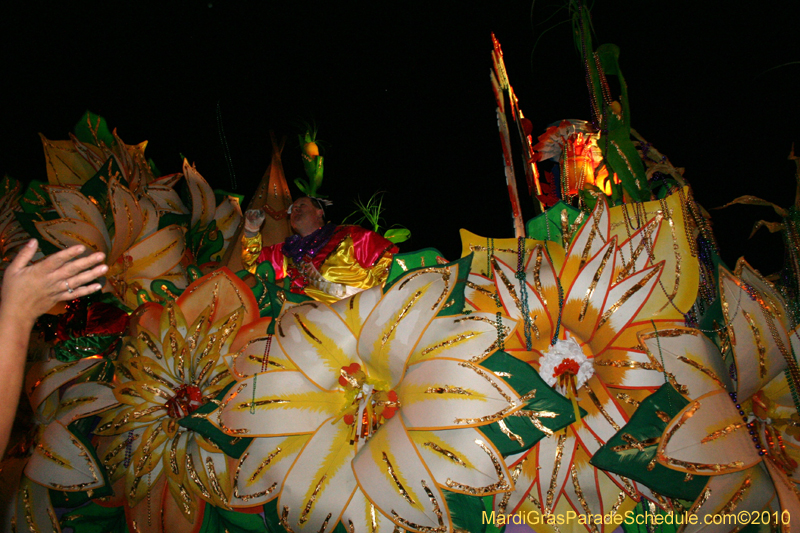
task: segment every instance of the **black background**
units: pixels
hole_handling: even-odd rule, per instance
[[[451,259],[460,256],[459,227],[496,238],[513,236],[489,76],[492,30],[502,43],[510,80],[537,136],[552,122],[566,118],[591,118],[581,63],[573,42],[563,2],[431,0],[427,2],[298,2],[193,0],[161,2],[4,2],[0,10],[0,171],[20,180],[47,179],[38,131],[51,139],[64,139],[87,108],[103,116],[128,144],[149,140],[146,154],[155,160],[162,174],[179,171],[183,153],[214,187],[250,196],[267,166],[270,152],[269,129],[289,134],[283,158],[289,183],[302,172],[293,122],[315,120],[326,158],[323,191],[335,201],[330,217],[338,222],[352,210],[351,200],[385,190],[385,219],[411,228],[413,237],[402,250],[435,246]],[[633,127],[678,167],[684,167],[697,199],[709,210],[746,193],[789,207],[795,198],[794,164],[786,159],[794,141],[800,153],[800,2],[666,2],[603,0],[593,4],[595,45],[610,42],[621,47],[620,64],[628,84]],[[754,221],[779,219],[769,208],[737,206],[712,212],[724,259],[731,264],[742,254],[766,274],[779,269],[783,255],[782,239],[763,230],[748,240]],[[220,117],[235,177],[229,172],[218,125]],[[526,219],[534,214],[531,200],[522,201]]]

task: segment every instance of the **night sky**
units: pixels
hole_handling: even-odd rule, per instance
[[[510,79],[537,136],[552,122],[567,118],[591,119],[588,95],[563,2],[430,0],[425,2],[170,1],[164,2],[4,2],[0,8],[0,136],[0,171],[20,180],[47,179],[38,131],[51,139],[64,139],[87,108],[103,116],[128,144],[149,140],[147,152],[164,174],[179,171],[183,153],[213,186],[250,197],[269,162],[269,130],[289,135],[283,155],[288,182],[302,175],[295,123],[313,120],[318,126],[326,170],[322,191],[335,201],[330,217],[338,222],[353,209],[351,200],[385,190],[386,221],[407,226],[414,237],[400,248],[405,251],[434,246],[452,260],[460,255],[459,227],[497,238],[514,236],[489,76],[492,31],[502,43]],[[758,3],[597,1],[592,8],[596,45],[609,42],[621,47],[620,64],[628,85],[633,127],[685,173],[699,201],[709,210],[744,194],[756,195],[788,207],[794,199],[794,163],[786,160],[793,142],[800,153],[800,1],[776,1]],[[783,255],[781,239],[762,230],[748,241],[752,223],[761,218],[778,220],[770,208],[737,207],[711,212],[724,259],[732,265],[741,254],[765,274],[779,269]],[[531,199],[522,200],[526,219],[534,214]]]

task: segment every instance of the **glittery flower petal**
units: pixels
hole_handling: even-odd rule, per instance
[[[484,425],[499,420],[520,407],[519,397],[511,388],[493,374],[468,363],[442,359],[433,359],[411,367],[396,391],[402,407],[400,411],[407,426],[412,429],[441,429]]]
[[[317,302],[308,302],[290,308],[283,313],[276,324],[276,339],[295,365],[309,380],[322,389],[332,389],[337,387],[342,368],[356,361],[356,337],[351,333],[338,313],[325,304]]]
[[[358,353],[374,379],[389,383],[392,388],[401,381],[408,360],[414,347],[428,325],[447,301],[458,275],[458,266],[425,269],[408,275],[391,287],[369,316],[360,334],[358,341]]]
[[[620,248],[627,261],[638,253],[637,269],[641,268],[641,261],[645,258],[651,258],[650,264],[664,263],[659,286],[647,301],[641,311],[644,316],[659,316],[664,319],[681,320],[695,301],[699,284],[697,253],[692,254],[689,239],[693,237],[687,229],[687,222],[684,216],[688,188],[662,199],[637,204],[636,210],[626,205],[617,206],[610,209],[611,235],[616,235],[621,243]],[[628,242],[628,237],[635,229],[632,239]]]
[[[781,517],[786,516],[795,517],[800,515],[800,496],[797,488],[782,470],[775,465],[772,461],[768,459],[764,463],[771,478],[772,484],[779,498],[780,505],[782,512]],[[800,529],[795,523],[788,529],[794,532]],[[754,488],[760,489],[763,484]],[[789,512],[785,516],[783,512]]]
[[[234,340],[229,352],[225,357],[226,362],[236,378],[241,379],[269,370],[297,370],[275,337],[271,337],[266,333],[269,325],[272,321],[271,317],[267,317],[242,326]]]
[[[666,466],[683,472],[713,475],[738,471],[751,467],[761,460],[748,433],[748,429],[726,391],[718,390],[702,396],[685,407],[666,427],[658,449],[658,461]]]
[[[657,286],[663,264],[659,263],[653,267],[636,272],[609,288],[599,321],[591,341],[591,346],[594,353],[599,353],[607,347],[613,345],[618,335],[630,327],[634,320],[649,320],[650,315],[642,316],[638,313],[648,300]]]
[[[325,420],[305,446],[288,473],[278,500],[278,513],[293,531],[324,532],[332,531],[356,488],[356,482],[349,465],[356,454],[356,447],[350,444],[349,437],[352,428],[341,421],[333,423]]]
[[[720,290],[723,312],[729,325],[727,330],[736,332],[731,339],[738,380],[737,391],[739,398],[749,398],[786,367],[786,360],[791,357],[790,342],[784,325],[761,294],[755,287],[748,285],[721,267],[719,272]]]
[[[192,207],[191,228],[199,224],[200,227],[205,227],[213,220],[216,209],[216,202],[214,192],[206,181],[195,168],[184,158],[183,167],[183,173],[189,188],[190,193],[192,200]]]
[[[72,362],[64,363],[54,358],[33,364],[30,370],[26,373],[24,391],[28,394],[29,400],[34,409],[38,409],[39,405],[49,396],[63,385],[104,361],[102,357],[97,356],[77,360]]]
[[[230,503],[234,507],[250,507],[256,505],[261,505],[277,496],[281,490],[286,474],[300,452],[311,437],[310,435],[297,435],[262,438],[254,439],[240,459],[234,479],[234,488]]]
[[[382,287],[372,287],[374,288],[362,291],[351,297],[334,302],[331,306],[343,319],[354,335],[358,336],[363,326],[369,315],[383,296]]]
[[[571,285],[564,287],[564,304],[563,316],[569,316],[570,330],[581,339],[590,340],[596,333],[598,323],[613,280],[614,266],[614,250],[616,242],[612,240],[598,251],[596,255],[592,256],[574,278]]]
[[[208,417],[230,434],[242,430],[246,436],[271,436],[308,433],[313,432],[324,421],[336,415],[344,406],[345,399],[341,391],[331,392],[320,389],[309,382],[302,373],[295,371],[276,371],[257,375],[240,382],[228,392],[222,403],[223,409]],[[251,405],[255,410],[251,414]]]
[[[721,476],[714,476],[710,478],[705,488],[694,505],[697,517],[697,524],[687,524],[685,531],[691,533],[702,531],[704,533],[727,533],[735,529],[736,524],[713,524],[713,517],[725,514],[728,509],[734,513],[743,510],[748,510],[752,511],[764,509],[775,496],[775,490],[764,467],[757,464],[755,467]]]
[[[570,459],[574,456],[577,444],[576,438],[570,430],[567,430],[541,440],[529,451],[532,456],[529,460],[540,467],[538,479],[531,494],[541,505],[543,514],[550,514],[561,498],[562,489],[569,478],[571,463]],[[517,490],[524,489],[518,485]]]
[[[408,362],[409,366],[437,357],[445,357],[458,360],[475,362],[484,359],[497,349],[498,327],[497,316],[486,313],[473,313],[467,316],[461,315],[435,318],[425,332],[413,352]],[[501,316],[500,323],[504,336],[514,329],[515,322],[507,317]]]
[[[707,393],[721,389],[729,391],[734,390],[727,369],[716,345],[698,330],[689,328],[675,327],[640,333],[639,337],[653,362],[659,366],[663,361],[664,368],[669,376],[674,376],[674,381],[670,377],[670,382],[683,394],[689,398],[697,398]]]
[[[535,453],[527,451],[519,454],[508,456],[504,460],[507,465],[510,472],[510,479],[514,486],[514,490],[501,494],[495,495],[493,500],[494,510],[498,513],[505,514],[514,513],[522,502],[527,499],[537,480],[539,475],[539,466],[535,459]]]
[[[176,304],[181,308],[188,324],[193,324],[200,314],[210,311],[209,319],[212,324],[220,318],[219,314],[226,315],[240,306],[244,307],[243,323],[247,324],[258,319],[259,315],[258,305],[251,289],[228,268],[223,267],[205,276],[191,285],[191,290],[187,290],[176,300]]]
[[[400,418],[394,417],[385,424],[366,444],[359,452],[353,462],[353,470],[359,486],[374,504],[397,524],[406,529],[443,528],[449,522],[443,494],[418,456],[412,443]]]
[[[115,232],[111,250],[107,256],[115,260],[133,245],[139,237],[143,224],[143,219],[139,205],[131,191],[120,183],[119,179],[112,177],[108,182],[109,202],[113,217]]]
[[[61,401],[55,419],[62,424],[66,426],[79,418],[96,415],[118,404],[112,388],[109,384],[97,382],[85,382],[75,384],[67,389],[62,396]]]
[[[89,250],[102,252],[107,255],[106,265],[110,263],[112,258],[109,254],[109,247],[102,232],[91,224],[81,220],[60,218],[46,221],[36,221],[35,226],[44,239],[62,250],[74,245],[83,245]]]
[[[572,279],[591,257],[595,256],[607,243],[610,233],[609,209],[605,199],[601,198],[597,203],[591,215],[579,230],[573,239],[567,251],[567,259],[560,273],[561,279]]]
[[[66,427],[57,422],[51,422],[45,429],[26,466],[25,473],[29,478],[41,484],[57,490],[89,490],[101,487],[104,483],[100,469],[83,443],[73,436]]]
[[[375,507],[365,496],[361,489],[357,488],[346,508],[342,516],[341,521],[347,531],[377,533],[392,533],[397,531],[395,524]]]
[[[60,218],[80,220],[84,221],[95,228],[102,236],[102,240],[97,243],[104,243],[104,250],[111,250],[111,239],[108,233],[103,217],[95,204],[93,203],[77,189],[72,187],[51,186],[47,188],[51,200]]]
[[[523,290],[527,291],[527,297],[528,313],[534,320],[537,330],[536,337],[543,340],[544,346],[548,343],[552,335],[552,330],[555,326],[553,318],[558,316],[558,292],[549,259],[545,258],[541,261],[549,268],[541,268],[538,277],[532,272],[526,272],[526,282],[523,287],[517,278],[515,268],[497,259],[494,263],[495,270],[494,274],[497,281],[497,291],[505,309],[509,316],[516,320],[521,324],[524,316],[523,307]],[[541,248],[536,248],[533,253],[541,253]],[[550,309],[550,305],[554,305],[554,309]]]
[[[510,475],[501,455],[490,441],[479,430],[472,428],[435,431],[408,431],[409,435],[423,461],[434,476],[438,484],[454,492],[482,496],[509,491],[513,486],[509,481]]]
[[[48,487],[38,484],[23,476],[13,502],[15,511],[2,513],[10,518],[16,514],[16,528],[4,529],[8,531],[26,531],[46,533],[60,533],[58,521],[50,499]]]
[[[126,279],[130,282],[136,280],[141,284],[143,288],[149,289],[151,282],[156,279],[164,279],[164,273],[172,271],[179,263],[185,251],[185,243],[182,229],[176,225],[170,225],[143,239],[131,247],[126,249],[131,262],[126,272]],[[182,282],[178,287],[182,288],[187,285],[185,275]]]

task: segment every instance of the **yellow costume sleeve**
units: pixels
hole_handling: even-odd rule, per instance
[[[362,289],[367,289],[383,283],[387,278],[392,259],[391,254],[385,254],[379,258],[375,265],[369,268],[364,268],[357,262],[352,239],[348,235],[333,254],[329,255],[321,266],[320,272],[328,281]]]
[[[241,258],[243,267],[252,274],[255,274],[257,263],[257,261],[262,249],[262,238],[260,233],[256,233],[253,237],[247,238],[243,232],[242,237],[242,258]]]

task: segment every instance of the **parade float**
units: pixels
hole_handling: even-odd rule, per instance
[[[587,121],[562,120],[535,134],[510,83],[499,42],[494,38],[492,80],[515,235],[481,236],[462,230],[462,257],[449,259],[433,248],[395,254],[385,283],[332,303],[318,302],[276,278],[268,262],[251,273],[241,268],[242,198],[212,188],[194,165],[184,160],[182,172],[163,176],[145,155],[146,143],[127,145],[100,117],[87,112],[66,140],[42,139],[47,167],[46,181],[3,181],[0,220],[4,266],[32,235],[46,255],[76,243],[105,253],[109,269],[102,293],[71,302],[40,319],[24,392],[29,404],[2,464],[3,526],[5,531],[144,532],[493,532],[522,521],[537,531],[671,531],[798,530],[797,461],[800,455],[797,227],[797,204],[778,211],[789,260],[782,274],[769,280],[740,259],[732,268],[721,260],[706,210],[696,202],[684,174],[631,127],[627,90],[614,45],[593,46],[586,9],[577,6],[573,22],[594,114]],[[266,244],[281,242],[291,233],[285,214],[292,201],[281,163],[283,144],[273,139],[272,162],[248,205],[268,214],[261,236]],[[294,180],[301,194],[318,196],[324,165],[312,130],[299,143],[307,177]],[[523,220],[517,181],[538,204],[539,215]],[[366,222],[380,230],[380,201],[361,204]],[[402,230],[384,234],[400,241],[408,234]]]

